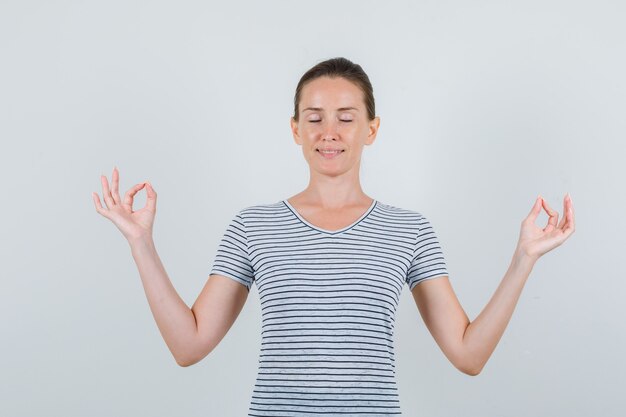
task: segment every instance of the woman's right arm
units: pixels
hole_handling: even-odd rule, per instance
[[[191,309],[184,302],[174,288],[157,253],[152,237],[152,229],[156,212],[156,193],[149,182],[137,184],[126,192],[124,200],[119,197],[119,173],[115,168],[112,177],[112,186],[110,190],[106,176],[102,175],[103,198],[107,208],[101,205],[98,195],[94,192],[93,197],[97,212],[109,219],[117,226],[129,243],[133,257],[137,266],[150,308],[163,338],[178,364],[182,366],[188,366],[201,360],[219,344],[238,316],[248,296],[248,291],[245,286],[226,277],[214,274],[210,276],[197,300]],[[134,195],[145,186],[147,193],[146,207],[136,211],[132,210]]]
[[[215,275],[210,276],[194,305],[190,309],[175,290],[156,251],[152,239],[142,239],[134,241],[129,241],[133,257],[136,262],[149,305],[161,334],[179,366],[187,366],[197,363],[210,353],[220,342],[229,330],[243,308],[249,293],[245,286],[226,277]]]

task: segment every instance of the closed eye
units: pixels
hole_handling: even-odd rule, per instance
[[[310,123],[316,123],[320,122],[320,120],[309,120]],[[348,120],[340,119],[340,121],[345,122],[351,122],[354,120]]]

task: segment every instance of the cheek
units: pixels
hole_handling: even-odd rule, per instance
[[[312,123],[307,126],[306,130],[312,134],[316,134],[324,130],[320,123]]]

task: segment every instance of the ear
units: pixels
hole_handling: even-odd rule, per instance
[[[377,115],[374,119],[369,122],[369,133],[367,139],[365,143],[366,145],[370,145],[375,141],[376,137],[380,124],[380,117],[378,116]]]
[[[296,144],[301,145],[300,136],[299,137],[298,126],[298,121],[297,123],[292,115],[290,118],[290,123],[293,137]]]

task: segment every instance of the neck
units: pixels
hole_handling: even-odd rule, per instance
[[[350,206],[370,205],[373,199],[364,193],[359,180],[358,175],[352,176],[337,176],[333,177],[325,175],[318,174],[316,175],[311,175],[308,187],[298,194],[292,197],[293,200],[298,202],[303,205],[307,205],[316,206],[327,209],[335,209]]]

